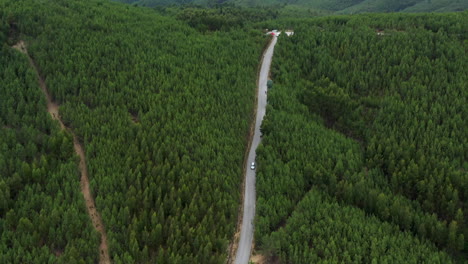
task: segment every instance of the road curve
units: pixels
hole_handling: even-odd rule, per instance
[[[265,114],[267,99],[267,84],[274,48],[278,39],[274,35],[273,38],[263,56],[263,58],[260,73],[258,77],[258,92],[256,117],[254,134],[246,165],[246,173],[243,210],[243,218],[241,228],[240,240],[237,249],[235,261],[236,264],[247,264],[249,261],[252,247],[256,198],[255,187],[256,175],[255,170],[251,170],[250,164],[255,161],[256,155],[256,149],[261,140],[261,136],[260,127]]]

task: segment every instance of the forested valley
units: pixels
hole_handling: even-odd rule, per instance
[[[271,73],[274,85],[268,92],[268,109],[262,125],[263,140],[257,151],[258,170],[257,179],[257,209],[255,241],[258,251],[283,263],[465,263],[468,250],[467,205],[468,172],[468,87],[467,33],[468,13],[438,14],[412,15],[389,14],[331,17],[316,19],[283,21],[284,25],[294,28],[295,34],[290,37],[281,35],[276,48]]]
[[[2,25],[1,117],[0,194],[1,263],[50,263],[97,262],[99,238],[85,212],[83,198],[80,193],[77,160],[70,135],[59,131],[58,124],[49,117],[45,108],[45,101],[26,58],[10,46],[20,39],[25,41],[29,53],[45,81],[53,100],[59,105],[62,119],[84,145],[92,193],[106,228],[111,258],[114,263],[225,263],[229,244],[235,232],[240,202],[243,163],[254,106],[257,68],[267,38],[249,28],[213,31],[198,30],[183,21],[158,15],[152,10],[103,1],[36,1],[30,0],[18,1],[0,0]]]

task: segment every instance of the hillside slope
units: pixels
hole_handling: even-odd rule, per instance
[[[370,12],[441,12],[462,11],[468,9],[468,1],[456,0],[298,0],[294,1],[284,0],[231,0],[223,1],[197,0],[114,0],[131,4],[151,7],[158,6],[177,5],[192,4],[204,6],[212,6],[223,3],[233,4],[244,7],[256,7],[275,6],[279,8],[283,7],[288,8],[305,8],[318,11],[334,12],[342,14],[348,14]]]
[[[260,34],[249,30],[202,33],[174,19],[157,15],[153,11],[105,1],[17,1],[1,0],[1,18],[6,22],[2,29],[6,36],[12,27],[19,31],[17,38],[23,39],[49,89],[53,100],[60,105],[60,114],[66,126],[73,130],[85,149],[91,190],[107,231],[110,255],[114,263],[222,263],[226,260],[227,248],[235,229],[240,202],[243,160],[254,103],[257,65],[266,39]],[[92,263],[96,254],[83,251],[74,259]],[[85,240],[82,250],[98,248],[97,240]],[[16,227],[2,225],[2,232],[18,233]],[[68,189],[58,188],[68,197],[74,197]],[[38,229],[35,224],[26,229],[32,233]],[[1,98],[15,99],[9,94],[1,94]],[[91,227],[90,222],[82,222],[83,226]],[[76,202],[83,203],[81,196]]]
[[[97,263],[99,252],[99,239],[86,212],[85,202],[80,190],[78,162],[73,150],[73,139],[70,134],[61,131],[58,123],[52,120],[51,116],[47,113],[46,102],[39,86],[36,76],[25,55],[5,44],[15,40],[7,38],[15,32],[10,32],[1,10],[0,15],[0,77],[0,248],[0,263],[75,263],[76,259],[88,263]]]
[[[345,14],[350,14],[368,12],[439,12],[443,12],[462,11],[468,9],[468,1],[452,0],[404,0],[400,1],[388,0],[365,0],[352,6],[341,9],[338,13]]]
[[[319,263],[340,262],[379,263],[438,263],[463,262],[468,251],[467,205],[468,185],[468,125],[467,90],[468,62],[466,50],[468,16],[466,12],[446,14],[377,14],[330,17],[291,21],[296,33],[291,37],[279,37],[272,66],[272,75],[275,85],[269,92],[267,114],[262,126],[263,140],[257,151],[257,191],[256,246],[266,254],[278,258],[285,263]]]

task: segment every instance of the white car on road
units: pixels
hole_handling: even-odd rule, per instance
[[[255,162],[252,162],[250,168],[253,170],[255,170]]]

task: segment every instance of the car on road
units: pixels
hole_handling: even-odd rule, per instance
[[[253,170],[255,170],[255,162],[252,162],[250,168]]]

